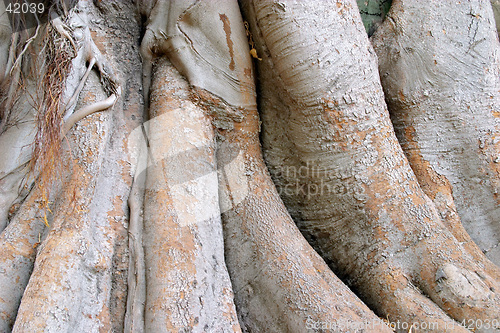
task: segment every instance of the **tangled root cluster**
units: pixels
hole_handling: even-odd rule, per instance
[[[60,169],[61,163],[61,136],[63,115],[66,107],[63,97],[65,83],[71,69],[71,61],[77,55],[74,45],[58,32],[46,17],[26,17],[22,15],[10,19],[12,32],[10,44],[9,57],[5,72],[0,84],[0,133],[19,122],[24,121],[34,121],[34,126],[36,133],[32,148],[32,157],[28,164],[27,173],[23,187],[30,187],[36,179],[36,184],[43,189],[44,201],[48,201],[50,185]],[[49,16],[54,12],[61,13],[68,13],[63,0],[57,0],[46,4],[48,9],[44,15]],[[21,110],[27,107],[31,107],[28,118],[24,119],[26,111],[20,112],[15,112],[11,110]],[[32,19],[36,19],[38,24],[33,24]]]
[[[65,82],[71,67],[71,61],[76,55],[75,51],[68,40],[57,33],[54,28],[48,25],[44,38],[45,52],[39,56],[43,57],[43,67],[42,79],[39,87],[37,87],[39,92],[37,100],[41,102],[38,106],[37,119],[37,131],[32,161],[31,162],[31,170],[38,168],[41,173],[38,184],[42,186],[49,185],[50,181],[54,176],[60,161],[61,143],[60,136],[62,124],[62,120],[65,108],[64,101],[62,100]]]

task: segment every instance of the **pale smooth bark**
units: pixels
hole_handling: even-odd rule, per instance
[[[37,82],[41,77],[41,71],[24,76],[24,87],[17,87],[20,73],[20,67],[11,72],[13,56],[9,41],[7,52],[10,65],[4,68],[5,72],[5,81],[0,76],[0,116],[4,117],[0,121],[0,156],[5,157],[0,160],[0,233],[4,230],[9,221],[9,212],[14,204],[19,204],[26,196],[28,191],[31,187],[35,174],[30,172],[29,163],[32,157],[37,125],[36,123],[37,111],[34,107],[36,100],[35,93],[37,89]],[[39,50],[41,37],[33,44],[37,44],[34,48]],[[18,65],[22,65],[21,59]],[[20,93],[24,89],[25,93]],[[2,96],[3,92],[7,96]]]
[[[15,203],[20,203],[26,195],[26,191],[31,187],[33,175],[29,175],[29,162],[31,158],[33,149],[33,145],[36,133],[35,111],[30,105],[31,100],[25,96],[13,107],[10,121],[6,123],[6,129],[0,136],[0,154],[5,157],[0,160],[0,232],[2,232],[9,223],[9,212]]]

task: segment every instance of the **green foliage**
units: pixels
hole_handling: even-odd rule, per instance
[[[383,21],[392,4],[392,0],[357,0],[358,7],[360,12],[363,23],[368,34],[370,37],[376,29],[377,24]]]

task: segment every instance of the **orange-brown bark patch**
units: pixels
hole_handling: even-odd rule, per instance
[[[231,60],[229,65],[229,69],[233,71],[235,70],[234,52],[233,47],[233,43],[231,39],[231,31],[230,22],[228,18],[225,14],[219,14],[220,19],[223,23],[223,28],[226,35],[226,40],[229,50],[229,52]]]

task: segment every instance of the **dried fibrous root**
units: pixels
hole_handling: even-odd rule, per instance
[[[25,23],[23,17],[12,22],[7,17],[5,8],[2,3],[0,10],[3,14],[0,20],[0,49],[2,54],[0,54],[0,83],[5,91],[4,100],[0,101],[2,104],[0,115],[1,120],[0,127],[0,133],[2,133],[9,122],[10,114],[14,104],[19,96],[19,91],[23,89],[22,71],[27,69],[23,67],[23,61],[27,53],[32,53],[33,49],[38,47],[34,45],[40,38],[44,29],[40,22],[38,16],[33,15],[37,22],[36,27],[26,29],[22,29]]]

